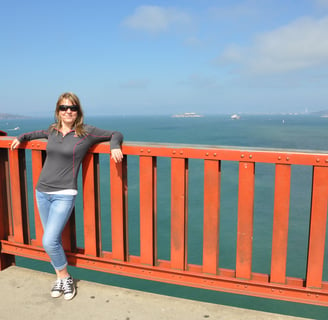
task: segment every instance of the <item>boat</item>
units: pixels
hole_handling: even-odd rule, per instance
[[[20,129],[20,128],[18,125],[17,127],[9,129],[7,130],[10,131],[16,131]]]
[[[236,114],[233,114],[233,116],[232,114],[230,118],[233,120],[239,120],[240,119],[240,115]]]

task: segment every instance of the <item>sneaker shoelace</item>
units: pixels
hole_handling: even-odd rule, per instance
[[[73,291],[73,280],[70,276],[69,278],[63,280],[62,289],[64,292],[65,293],[72,293]]]
[[[62,289],[62,281],[61,279],[57,279],[54,283],[52,290],[53,291],[61,291]]]

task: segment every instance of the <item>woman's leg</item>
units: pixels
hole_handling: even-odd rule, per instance
[[[44,228],[44,232],[42,242],[43,242],[43,246],[50,258],[51,262],[54,267],[56,271],[57,275],[61,276],[66,275],[65,270],[67,266],[67,261],[66,256],[64,250],[62,246],[62,233],[67,222],[71,214],[75,201],[75,196],[71,195],[66,195],[50,194],[50,205],[48,209],[48,215],[40,212],[41,220],[43,219],[46,221],[42,222]]]
[[[49,213],[51,202],[51,200],[50,195],[40,192],[36,190],[35,194],[38,208],[41,221],[43,227],[43,231],[44,230],[47,223]]]
[[[56,195],[43,193],[36,191],[36,197],[39,210],[40,216],[44,231],[43,240],[43,245],[51,260],[51,262],[56,271],[57,279],[51,291],[51,296],[58,298],[63,292],[65,299],[69,300],[73,298],[75,294],[75,289],[73,281],[68,272],[67,267],[67,260],[62,245],[62,232],[71,214],[75,201],[75,196],[67,195]]]

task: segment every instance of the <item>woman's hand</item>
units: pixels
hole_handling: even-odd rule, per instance
[[[123,155],[121,149],[112,149],[111,152],[111,157],[115,162],[116,163],[121,162],[123,158]]]
[[[15,138],[12,143],[11,146],[11,150],[13,150],[18,147],[21,142],[16,138]]]

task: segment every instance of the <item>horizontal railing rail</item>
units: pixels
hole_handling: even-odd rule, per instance
[[[246,148],[125,142],[123,146],[124,160],[118,164],[108,158],[109,167],[106,172],[110,187],[110,206],[102,210],[101,182],[104,170],[100,158],[110,154],[108,143],[101,143],[91,148],[83,161],[81,177],[83,209],[83,245],[78,244],[76,215],[73,214],[63,233],[63,242],[70,264],[82,268],[194,287],[261,297],[328,306],[328,282],[324,280],[325,259],[327,255],[326,240],[328,186],[328,154],[324,152]],[[29,200],[28,191],[35,188],[45,157],[46,141],[36,140],[21,144],[18,149],[10,151],[11,137],[0,137],[0,242],[0,270],[4,269],[15,262],[15,256],[19,256],[48,261],[48,257],[42,247],[42,229],[35,200]],[[301,243],[306,254],[306,268],[304,277],[287,276],[290,229],[290,219],[293,167],[299,166],[311,169],[307,196],[310,200],[306,241]],[[269,257],[269,272],[255,272],[253,264],[254,258],[254,248],[257,244],[254,234],[259,221],[254,219],[258,177],[255,169],[262,164],[273,165],[273,206],[262,210],[272,212],[271,230],[267,230],[271,239],[264,249]],[[234,268],[223,267],[220,251],[225,244],[225,239],[221,237],[221,211],[222,191],[225,187],[225,163],[237,165],[236,185],[237,191],[236,226],[230,233],[235,234],[235,244],[229,255],[234,257]],[[195,189],[201,201],[202,210],[199,224],[193,228],[201,232],[202,238],[198,245],[201,249],[201,263],[190,263],[189,256],[194,249],[188,247],[190,239],[188,218],[190,214],[191,189]],[[163,236],[158,218],[160,193],[158,189],[165,179],[168,185],[169,229],[169,258],[159,258],[158,238]],[[138,254],[132,254],[129,249],[131,229],[127,219],[139,212],[138,224],[132,229],[138,228]],[[102,224],[104,215],[110,220],[111,230],[110,249],[103,248]],[[191,162],[198,161],[196,171],[201,173],[202,182],[193,184]],[[169,173],[159,180],[159,162],[164,159]],[[129,173],[138,170],[137,187],[130,185]],[[137,159],[137,166],[128,165],[130,156]],[[138,207],[127,199],[134,193]],[[32,188],[29,185],[27,172],[31,172]],[[32,219],[35,232],[31,235]]]

